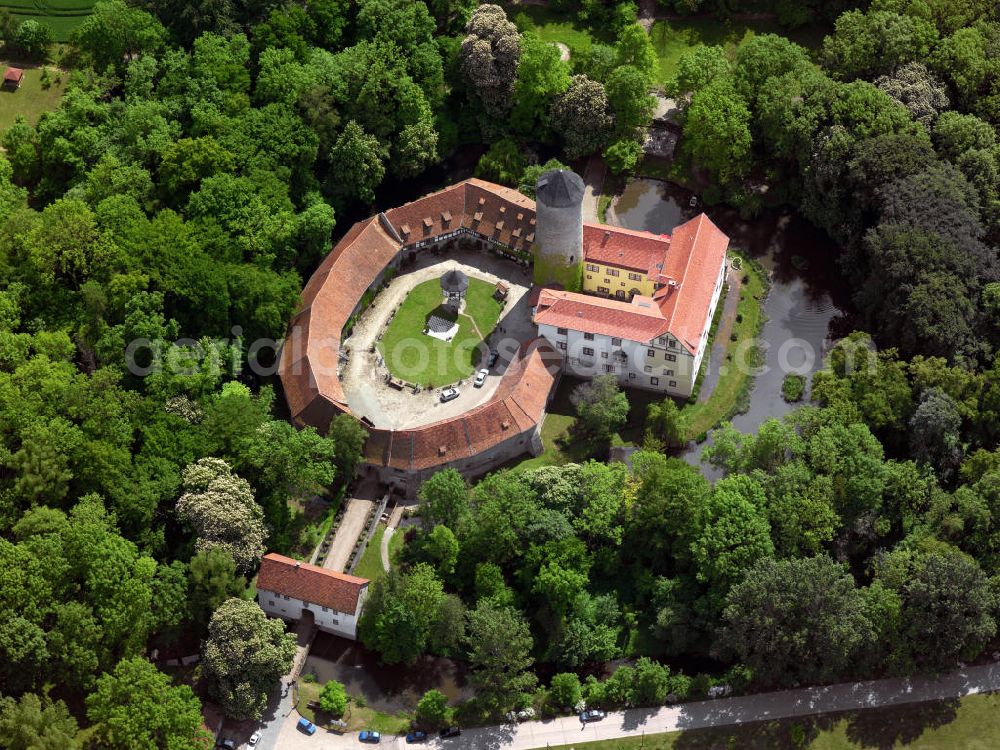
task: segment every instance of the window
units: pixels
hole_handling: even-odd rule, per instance
[[[620,286],[623,287],[625,286],[625,282],[623,280],[621,283],[620,281]]]
[[[567,328],[563,328],[559,327],[561,328],[557,328],[557,334],[560,335],[567,335]]]
[[[620,273],[617,269],[608,268],[607,271],[608,275],[612,277],[617,277],[621,274]]]
[[[644,372],[649,373],[653,372],[652,371],[652,367],[647,365],[648,366],[644,366]]]
[[[321,607],[322,612],[327,612],[329,611],[327,607],[323,606],[324,607]]]
[[[592,274],[587,274],[586,277],[588,280],[592,280],[593,277]]]
[[[666,361],[675,362],[676,360],[676,355],[669,353],[668,352],[665,356]]]
[[[586,270],[589,271],[596,272],[600,271],[600,267],[598,265],[590,263],[586,264]]]
[[[582,351],[585,356],[592,356],[594,355],[594,351],[593,349],[588,347],[584,347]]]
[[[607,359],[608,358],[608,354],[607,352],[603,352],[602,351],[601,356],[603,359]]]
[[[664,369],[664,375],[669,376],[673,376],[674,374],[674,370],[670,369]]]
[[[641,281],[642,279],[642,275],[638,273],[629,272],[628,277],[631,280],[637,281]]]
[[[678,348],[678,344],[676,340],[671,339],[669,342],[669,347],[672,348]]]
[[[605,284],[610,284],[610,280],[607,278],[605,278],[604,281]]]
[[[629,379],[635,379],[635,373],[630,372],[629,375]]]
[[[303,602],[303,605],[302,605],[304,609],[311,609],[311,606],[309,602]]]
[[[270,606],[274,606],[275,604],[276,603],[272,600],[268,600],[268,605]]]
[[[565,342],[558,342],[558,348],[562,350],[566,350],[567,347]]]
[[[592,333],[584,333],[584,339],[589,341],[593,341],[594,339],[594,334]]]
[[[606,287],[598,286],[596,290],[600,293],[608,294],[610,290]],[[604,281],[607,283],[607,280]]]
[[[677,381],[675,380],[670,380],[669,382],[669,386],[672,387],[676,387],[677,385]]]
[[[651,377],[650,380],[651,385],[656,386],[659,384],[659,379],[656,377]]]
[[[657,344],[660,346],[664,346],[664,348],[667,344],[667,338],[665,337],[659,337],[657,340]]]
[[[611,341],[612,345],[615,346],[621,346],[622,344],[622,340],[621,338],[613,337]]]
[[[286,600],[290,600],[290,597],[287,595],[283,595],[283,598]]]
[[[608,373],[612,373],[616,370],[615,369],[614,365],[607,364],[609,365],[604,365],[604,371]]]
[[[617,290],[615,294],[616,294],[616,297],[620,299],[624,299],[625,298],[625,294],[624,290]]]
[[[333,617],[331,621],[333,625],[337,625],[339,624],[339,620]]]
[[[647,352],[647,356],[650,357],[655,357],[656,351],[655,353],[655,349],[648,349]]]

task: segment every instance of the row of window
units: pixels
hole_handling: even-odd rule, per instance
[[[276,594],[277,597],[285,600],[290,602],[290,598],[288,595],[284,595]],[[307,602],[302,603],[303,608],[307,609],[311,609],[312,607],[311,603]],[[321,610],[323,612],[329,612],[330,610],[326,607],[322,605]],[[268,604],[271,606],[275,606],[275,600],[268,600]]]
[[[668,352],[664,353],[665,361],[676,362],[676,355]],[[651,358],[656,357],[656,349],[649,348],[647,352],[647,356]]]
[[[669,346],[676,347],[676,341],[663,337],[657,338],[657,343],[661,345],[666,346],[669,340]],[[622,339],[617,337],[612,337],[611,342],[612,346],[622,346]],[[672,362],[676,362],[676,355],[668,352],[664,354],[665,359]],[[594,341],[596,336],[592,333],[586,332],[583,335],[585,340],[590,341]],[[568,329],[559,327],[556,334],[564,336],[568,334]],[[650,348],[648,351],[648,357],[655,357],[656,353],[655,349]],[[584,353],[593,355],[593,350],[585,348]],[[560,348],[565,349],[566,345],[560,342]]]
[[[588,263],[584,265],[587,272],[601,272],[601,267],[596,264]],[[605,273],[610,277],[617,277],[620,275],[620,271],[611,267],[605,268]],[[635,281],[639,281],[643,280],[643,275],[635,272],[628,272],[628,279]],[[588,278],[592,278],[589,275]]]

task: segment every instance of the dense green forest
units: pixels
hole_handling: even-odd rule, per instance
[[[233,718],[255,717],[290,657],[288,639],[249,600],[249,582],[264,550],[294,551],[316,542],[302,504],[315,495],[332,497],[353,473],[364,435],[351,419],[337,420],[325,436],[289,425],[267,372],[275,353],[252,342],[281,338],[305,279],[350,219],[367,211],[381,186],[414,178],[465,146],[484,148],[480,176],[530,187],[542,161],[602,154],[617,173],[634,170],[641,156],[639,128],[651,119],[655,53],[631,3],[561,2],[552,6],[612,35],[568,62],[532,33],[519,33],[502,8],[466,0],[309,0],[305,3],[108,0],[76,30],[67,56],[73,76],[58,109],[2,133],[0,190],[0,745],[71,749],[79,738],[101,748],[200,748],[200,695],[212,698]],[[700,46],[684,57],[670,89],[685,102],[680,161],[713,181],[707,199],[735,204],[749,215],[774,202],[792,204],[843,245],[842,261],[865,330],[842,343],[813,384],[814,404],[749,436],[722,429],[708,458],[726,474],[715,483],[651,446],[636,457],[634,473],[598,462],[491,476],[471,488],[450,471],[434,476],[421,493],[422,522],[399,569],[374,587],[362,626],[363,640],[391,663],[431,652],[469,660],[481,715],[500,713],[531,698],[538,661],[567,674],[619,656],[644,657],[603,682],[560,676],[542,696],[554,705],[651,703],[705,692],[713,681],[761,687],[947,667],[979,654],[996,635],[1000,497],[997,240],[1000,235],[1000,22],[988,3],[882,2],[863,9],[826,3],[702,3],[673,1],[669,12],[753,13],[774,10],[787,26],[824,18],[836,25],[817,56],[776,35],[760,35],[732,50]],[[148,663],[150,649],[197,648],[204,641],[197,693]],[[267,651],[273,659],[250,665],[246,654]],[[683,675],[662,663],[698,664]]]

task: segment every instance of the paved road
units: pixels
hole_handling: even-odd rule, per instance
[[[712,700],[656,709],[639,709],[610,713],[603,721],[582,725],[576,717],[466,730],[459,738],[442,741],[435,739],[425,746],[445,750],[527,750],[593,741],[806,716],[815,714],[856,710],[951,698],[1000,690],[1000,663],[970,667],[934,680],[928,678],[896,679],[841,684]],[[327,750],[335,748],[360,747],[356,733],[340,736],[321,733],[299,742],[290,717],[281,736],[280,750]],[[401,738],[385,737],[382,746],[404,748]]]

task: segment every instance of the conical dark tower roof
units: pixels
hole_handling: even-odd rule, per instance
[[[585,186],[581,177],[571,170],[550,170],[539,176],[536,186],[536,195],[538,200],[551,207],[566,207],[579,205],[582,201],[585,190]]]

